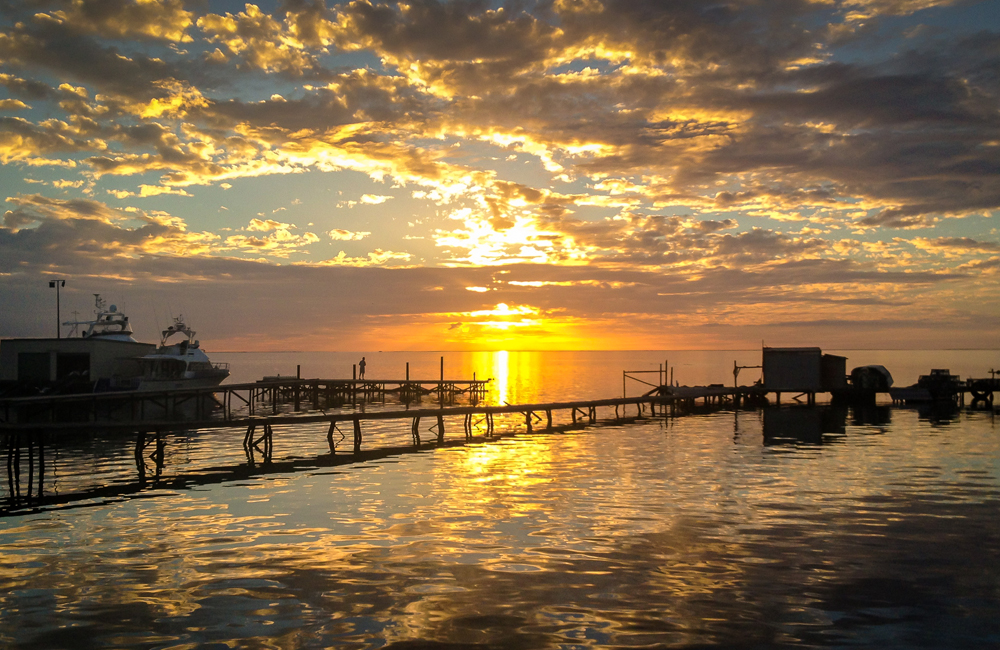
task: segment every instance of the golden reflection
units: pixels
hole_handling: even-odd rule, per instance
[[[505,350],[493,353],[491,368],[491,377],[495,378],[495,385],[497,404],[503,404],[508,402],[509,380],[509,353]]]
[[[448,483],[447,487],[438,485],[436,492],[450,494],[451,508],[478,517],[501,520],[549,509],[551,505],[524,497],[541,484],[553,482],[554,478],[548,470],[557,462],[553,455],[559,451],[542,437],[529,436],[518,438],[514,444],[489,444],[466,447],[461,453],[448,458],[454,462],[442,463],[438,479]]]

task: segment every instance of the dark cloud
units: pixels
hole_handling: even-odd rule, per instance
[[[31,100],[46,99],[54,97],[57,93],[47,84],[34,80],[28,80],[20,78],[10,74],[0,74],[0,83],[13,95]]]
[[[941,237],[931,240],[917,240],[918,247],[934,249],[945,249],[954,251],[973,252],[991,252],[1000,251],[1000,243],[994,242],[979,241],[975,239],[967,237]]]
[[[403,4],[372,3],[365,0],[356,0],[338,8],[338,16],[349,27],[341,37],[344,46],[368,42],[375,50],[400,58],[422,61],[477,62],[478,66],[499,61],[527,63],[542,57],[556,35],[555,26],[537,20],[529,14],[500,7],[494,10],[484,0],[460,0],[449,2],[434,0],[416,0]]]
[[[136,2],[132,0],[57,0],[52,2],[38,4],[49,10],[48,15],[56,18],[73,30],[83,33],[94,33],[106,38],[144,38],[171,41],[185,40],[187,27],[191,24],[191,13],[185,9],[183,0],[158,0],[150,2]]]
[[[330,77],[334,88],[321,88],[300,99],[275,99],[251,103],[234,100],[214,103],[203,111],[215,126],[225,127],[243,123],[258,127],[274,127],[290,132],[306,129],[316,132],[321,132],[331,127],[371,120],[386,122],[391,130],[397,120],[403,120],[406,113],[428,108],[418,100],[413,90],[399,80],[386,79],[358,71]]]
[[[111,92],[121,96],[146,100],[167,95],[157,82],[184,77],[177,68],[160,59],[139,54],[127,55],[115,46],[103,45],[89,36],[82,35],[62,23],[47,18],[39,18],[28,24],[22,24],[0,37],[0,59],[23,68],[41,70],[63,79],[70,79],[105,92]]]
[[[717,253],[723,256],[738,256],[753,259],[768,259],[801,254],[811,251],[820,252],[829,245],[826,240],[819,238],[795,238],[776,232],[755,228],[753,230],[735,235],[725,234],[718,240]]]
[[[80,137],[70,125],[60,122],[49,122],[44,125],[37,125],[21,118],[0,117],[0,156],[5,159],[16,159],[39,155],[58,153],[100,150],[100,145]]]
[[[821,4],[810,1],[576,0],[507,2],[424,0],[406,2],[291,0],[211,14],[215,4],[118,0],[0,2],[0,87],[31,106],[0,120],[0,154],[5,162],[42,172],[67,201],[15,187],[0,235],[1,284],[56,271],[165,291],[161,281],[191,283],[206,307],[224,295],[212,282],[291,310],[319,286],[347,315],[428,318],[459,331],[471,321],[463,314],[507,301],[579,318],[639,314],[718,321],[739,308],[783,311],[774,322],[830,324],[810,310],[843,309],[847,321],[877,306],[906,321],[927,294],[957,313],[995,309],[978,277],[996,270],[994,218],[1000,204],[1000,34],[989,24],[977,32],[952,26],[910,31],[927,0]],[[366,253],[397,261],[425,256],[427,269],[319,268],[327,252],[295,259],[318,264],[280,267],[223,256],[275,253],[273,236],[189,231],[185,221],[221,209],[201,201],[183,218],[153,211],[129,200],[179,188],[146,186],[135,193],[101,185],[109,174],[187,188],[219,181],[248,184],[257,176],[317,169],[385,183],[369,194],[393,194],[392,207],[364,226],[324,206],[295,218],[323,220],[322,231],[373,232],[364,242],[349,240],[340,263],[366,263]],[[509,265],[496,268],[433,268],[485,259],[490,263],[546,259],[580,266]],[[352,179],[338,205],[356,205],[369,186]],[[347,316],[311,302],[306,316],[347,323]],[[115,211],[92,198],[109,190],[132,211]],[[298,253],[312,239],[290,232],[282,234]],[[378,239],[376,253],[353,248]]]
[[[706,3],[695,0],[682,0],[666,3],[655,0],[609,0],[602,3],[569,2],[561,4],[555,15],[570,41],[581,43],[601,43],[616,49],[631,51],[654,64],[716,70],[713,74],[724,77],[771,74],[789,60],[812,53],[816,37],[808,29],[809,19],[817,14],[817,5],[799,0],[779,0],[775,2],[734,2]]]

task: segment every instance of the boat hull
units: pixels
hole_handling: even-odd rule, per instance
[[[209,388],[217,386],[230,375],[226,372],[207,376],[176,378],[143,378],[138,386],[137,390],[146,392],[153,391],[160,391],[194,389]]]

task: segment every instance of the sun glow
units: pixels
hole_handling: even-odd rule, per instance
[[[508,402],[509,385],[509,354],[506,350],[495,352],[492,359],[491,375],[495,380],[495,384],[497,392],[497,404],[504,404]]]
[[[494,309],[490,310],[481,310],[469,312],[466,314],[473,317],[490,316],[514,316],[539,313],[537,309],[524,305],[511,308],[505,303],[498,303]]]

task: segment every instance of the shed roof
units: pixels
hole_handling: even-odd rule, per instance
[[[774,347],[764,347],[762,351],[767,352],[796,353],[822,353],[821,348],[817,347],[784,347],[780,348]]]

